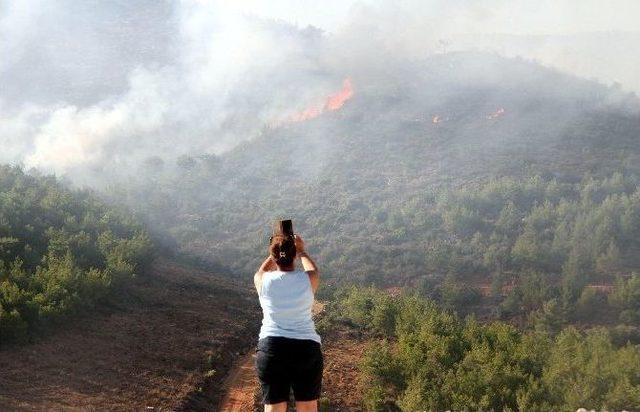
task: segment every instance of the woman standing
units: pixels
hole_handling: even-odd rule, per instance
[[[286,412],[291,388],[293,390],[297,412],[317,411],[322,382],[323,360],[320,337],[316,332],[312,316],[314,294],[319,284],[319,273],[316,265],[306,252],[304,242],[299,235],[276,235],[272,239],[269,249],[269,254],[254,276],[254,283],[257,290],[263,313],[263,319],[256,354],[255,364],[262,391],[262,400],[265,405],[265,411]],[[296,270],[295,258],[300,258],[303,270]]]

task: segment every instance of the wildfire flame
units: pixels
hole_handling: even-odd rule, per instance
[[[437,124],[441,122],[442,122],[442,118],[438,115],[434,115],[436,116],[433,116],[432,121],[433,124]]]
[[[492,120],[497,118],[505,114],[505,109],[503,108],[499,108],[494,112],[486,116],[487,119]]]
[[[289,119],[290,122],[299,122],[315,118],[327,111],[335,111],[340,109],[347,101],[353,97],[354,93],[352,83],[350,78],[346,78],[343,82],[341,90],[327,97],[324,104],[309,107],[303,111],[293,115]]]
[[[337,93],[328,97],[325,103],[324,107],[326,110],[333,111],[340,109],[345,103],[347,101],[352,98],[354,93],[352,83],[350,78],[346,78],[343,82],[342,89]]]

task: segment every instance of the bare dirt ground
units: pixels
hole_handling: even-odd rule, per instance
[[[221,395],[220,387],[234,359],[253,344],[259,323],[259,306],[248,281],[240,283],[218,275],[159,259],[146,274],[140,275],[112,305],[67,322],[52,333],[31,344],[4,348],[0,352],[0,411],[144,410],[151,411],[186,410],[215,410]]]
[[[366,344],[366,340],[348,328],[336,327],[322,335],[324,362],[323,387],[321,399],[321,410],[330,411],[361,411],[361,393],[358,374],[358,365]],[[259,386],[254,367],[254,351],[250,350],[247,354],[237,359],[222,388],[224,394],[218,406],[220,412],[261,411],[263,406],[256,401],[259,394]],[[317,304],[314,309],[316,319],[322,316],[323,304]]]
[[[222,386],[222,390],[224,394],[217,410],[221,412],[247,412],[255,409],[257,405],[255,397],[258,389],[258,382],[254,367],[254,351],[250,352],[239,358],[236,361]]]
[[[367,344],[367,340],[348,328],[337,326],[323,336],[324,341],[323,345],[324,365],[322,404],[325,406],[325,410],[338,412],[345,411],[362,411],[362,391],[359,376],[358,367]]]

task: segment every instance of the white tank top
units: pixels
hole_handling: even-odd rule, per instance
[[[320,337],[316,331],[312,316],[312,308],[314,300],[314,296],[308,274],[303,271],[297,270],[295,271],[277,271],[265,272],[262,277],[262,285],[259,298],[263,313],[262,325],[260,330],[259,339],[271,336],[279,336],[296,339],[308,339],[321,343]]]

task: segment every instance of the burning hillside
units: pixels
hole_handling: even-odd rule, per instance
[[[315,118],[328,111],[337,111],[349,100],[353,97],[354,93],[352,82],[350,78],[345,78],[343,81],[342,88],[338,91],[328,96],[322,104],[313,105],[300,112],[288,117],[287,122],[299,122],[309,120]]]

